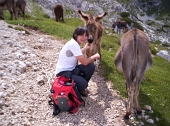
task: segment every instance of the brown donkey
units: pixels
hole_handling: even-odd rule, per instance
[[[121,33],[121,29],[123,29],[124,33],[128,31],[128,29],[127,25],[128,25],[126,21],[120,20],[116,20],[118,21],[114,21],[112,24],[113,31],[116,30],[116,33],[119,34]]]
[[[103,14],[96,16],[92,16],[90,13],[89,15],[85,14],[80,10],[78,10],[78,14],[79,13],[81,17],[84,22],[84,24],[87,28],[89,32],[89,35],[92,35],[93,39],[93,42],[91,46],[90,45],[90,50],[89,48],[86,52],[87,57],[89,57],[95,54],[95,53],[99,53],[101,57],[101,42],[103,30],[102,19],[104,17],[107,15],[107,12],[104,12]]]
[[[132,106],[134,102],[134,106],[138,114],[141,114],[141,109],[139,103],[138,98],[140,87],[140,83],[142,82],[144,75],[145,71],[146,71],[151,67],[152,63],[152,59],[151,55],[149,51],[149,40],[147,36],[144,32],[140,30],[135,28],[136,29],[132,29],[127,32],[122,36],[120,41],[121,45],[116,54],[114,60],[115,65],[118,71],[123,73],[126,81],[126,88],[128,96],[128,101],[127,105],[126,114],[124,117],[125,119],[129,119],[129,115],[131,115],[132,107]]]
[[[9,11],[11,16],[10,19],[11,20],[13,20],[13,16],[15,15],[14,0],[0,0],[0,18],[3,19],[4,19],[3,9],[4,10],[8,10]],[[15,18],[16,20],[16,17]]]
[[[25,15],[26,1],[24,0],[16,0],[15,6],[16,16],[17,18],[19,16],[22,11],[23,18],[25,21]]]
[[[56,23],[57,22],[61,21],[60,20],[61,17],[63,22],[64,22],[64,15],[63,17],[64,13],[64,10],[62,5],[60,4],[56,4],[54,7],[54,11]]]

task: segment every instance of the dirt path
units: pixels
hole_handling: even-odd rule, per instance
[[[65,42],[65,41],[58,40],[50,35],[46,35],[40,32],[30,30],[28,31],[32,34],[28,35],[21,31],[17,31],[12,28],[8,28],[8,25],[4,21],[0,21],[0,77],[1,77],[0,82],[0,126],[89,126],[125,126],[127,125],[123,119],[123,115],[125,112],[125,105],[123,100],[121,99],[116,91],[112,89],[112,83],[99,76],[97,70],[90,81],[88,89],[89,89],[90,93],[89,97],[85,99],[86,103],[86,107],[80,107],[79,111],[75,114],[70,114],[67,112],[63,112],[55,117],[52,116],[52,108],[48,104],[48,98],[49,90],[48,77],[54,77],[55,67],[58,57],[59,52]]]

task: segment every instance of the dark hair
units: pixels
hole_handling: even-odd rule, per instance
[[[73,39],[76,40],[77,40],[77,36],[79,35],[83,35],[85,32],[87,36],[89,36],[88,29],[84,26],[78,26],[75,30],[73,34]]]

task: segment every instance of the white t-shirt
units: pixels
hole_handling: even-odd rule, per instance
[[[55,74],[57,74],[62,71],[72,71],[75,67],[77,64],[77,60],[76,56],[78,56],[83,55],[79,44],[72,38],[72,39],[65,44],[60,52],[58,61],[56,66],[56,70]]]

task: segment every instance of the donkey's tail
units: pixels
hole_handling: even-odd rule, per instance
[[[138,49],[138,43],[136,38],[137,36],[136,37],[137,33],[137,29],[135,27],[134,32],[134,39],[133,43],[134,41],[133,46],[133,53],[134,51],[133,56],[134,54],[133,59],[133,63],[132,61],[133,64],[131,76],[131,79],[134,80],[136,76],[137,65],[137,61]]]

